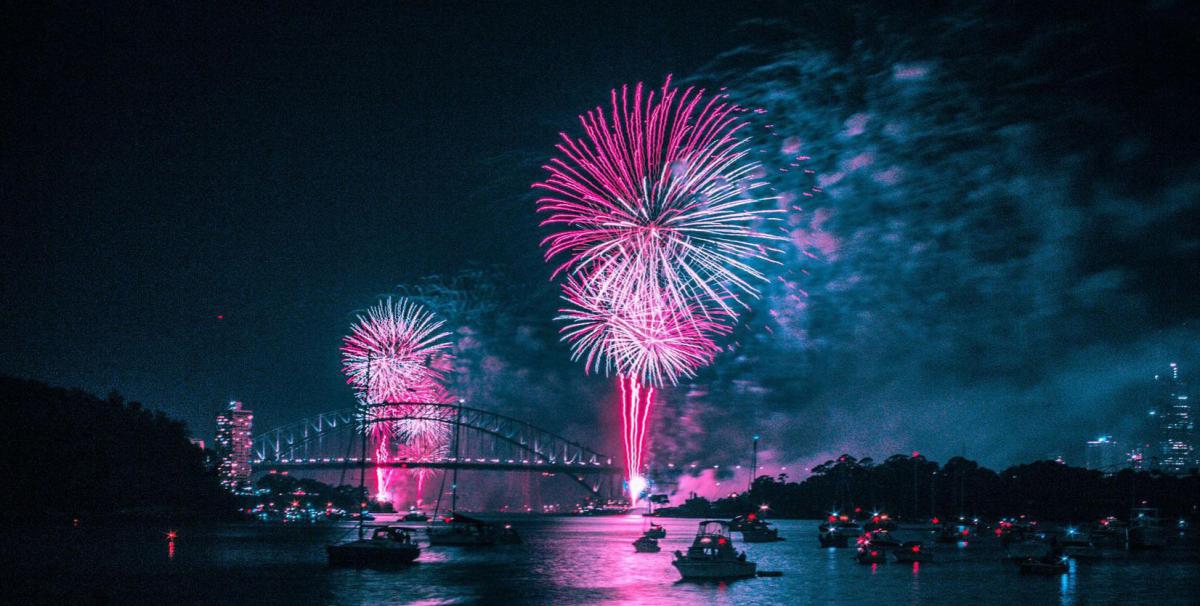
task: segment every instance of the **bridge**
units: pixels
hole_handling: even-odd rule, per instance
[[[343,469],[360,466],[422,469],[450,469],[563,474],[598,495],[602,480],[609,480],[610,490],[613,478],[622,476],[623,468],[610,457],[560,435],[512,417],[460,404],[421,404],[413,404],[412,411],[406,416],[368,415],[367,423],[381,423],[402,420],[430,421],[449,425],[457,445],[457,455],[424,457],[418,459],[400,458],[379,462],[368,456],[363,460],[358,455],[363,449],[363,410],[354,408],[339,409],[302,419],[297,422],[272,429],[253,437],[251,461],[256,472],[295,470]],[[370,408],[392,410],[404,404],[370,405]]]

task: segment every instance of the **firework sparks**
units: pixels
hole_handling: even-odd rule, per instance
[[[443,323],[423,307],[402,298],[394,302],[390,298],[367,310],[366,316],[360,315],[350,334],[343,341],[343,368],[350,384],[364,396],[373,418],[371,437],[376,462],[388,462],[402,455],[413,457],[443,451],[448,428],[425,410],[437,408],[420,405],[450,401],[442,384],[448,364],[448,332],[438,332]],[[377,499],[392,500],[395,469],[376,467]],[[426,473],[418,476],[418,495],[420,495]]]
[[[647,92],[641,84],[612,91],[609,112],[597,108],[581,116],[583,139],[562,134],[557,156],[544,167],[550,176],[533,186],[547,192],[538,201],[538,211],[550,214],[541,224],[557,230],[542,241],[547,261],[557,258],[554,275],[566,274],[563,294],[570,307],[561,310],[559,319],[566,322],[562,337],[571,343],[573,357],[590,370],[616,371],[622,395],[623,438],[630,494],[635,500],[646,483],[641,475],[645,437],[655,386],[692,376],[721,350],[713,339],[729,334],[743,296],[759,296],[754,283],[766,278],[755,266],[776,250],[768,245],[786,238],[761,232],[757,226],[783,211],[772,207],[760,165],[752,160],[741,109],[720,94],[708,98],[702,88],[672,89],[669,77],[660,90]]]

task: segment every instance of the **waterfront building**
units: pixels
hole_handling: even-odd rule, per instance
[[[253,412],[245,409],[240,401],[231,401],[226,410],[217,415],[216,420],[217,427],[215,440],[217,456],[219,460],[218,467],[222,485],[231,490],[236,490],[248,482],[251,474],[251,457]]]
[[[1192,413],[1186,384],[1180,379],[1178,365],[1172,362],[1168,374],[1155,376],[1155,391],[1151,414],[1155,419],[1157,446],[1158,467],[1162,472],[1180,474],[1185,473],[1196,466],[1195,421]]]
[[[1124,454],[1121,450],[1119,445],[1111,435],[1103,435],[1087,442],[1085,457],[1085,465],[1087,469],[1103,471],[1107,474],[1114,473],[1118,468],[1123,467]]]

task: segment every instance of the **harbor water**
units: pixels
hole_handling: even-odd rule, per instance
[[[518,519],[514,524],[524,538],[524,544],[485,548],[430,548],[426,543],[417,564],[398,570],[341,569],[327,567],[324,546],[352,531],[352,526],[237,524],[177,528],[175,541],[166,540],[166,528],[124,527],[31,528],[6,532],[3,546],[9,603],[214,604],[446,605],[487,604],[575,605],[856,604],[1196,604],[1200,562],[1193,547],[1179,546],[1152,553],[1113,552],[1097,560],[1071,561],[1069,573],[1059,576],[1022,576],[1015,565],[1003,561],[999,543],[990,537],[966,544],[933,544],[931,534],[901,530],[897,538],[925,540],[934,561],[917,564],[862,565],[853,560],[853,549],[818,548],[815,521],[776,521],[786,542],[738,545],[762,571],[781,571],[783,576],[718,583],[681,582],[670,562],[674,551],[689,545],[699,520],[655,518],[668,529],[660,553],[636,553],[631,544],[647,523],[641,516]]]

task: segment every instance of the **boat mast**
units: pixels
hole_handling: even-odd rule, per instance
[[[364,533],[364,522],[367,500],[367,496],[365,488],[365,479],[367,444],[367,417],[370,405],[370,388],[371,352],[367,353],[366,386],[366,396],[364,400],[364,404],[361,408],[361,425],[362,429],[360,458],[360,474],[359,495],[365,501],[360,501],[358,531],[358,539],[362,540]]]
[[[456,416],[454,428],[454,445],[453,449],[454,457],[454,466],[452,474],[451,507],[451,514],[453,515],[457,512],[456,503],[456,498],[457,480],[459,464],[459,450],[460,436],[459,438],[463,399],[459,397],[456,409]]]

